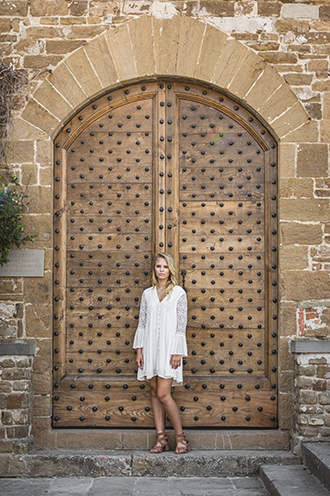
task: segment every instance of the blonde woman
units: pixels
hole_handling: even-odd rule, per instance
[[[182,363],[182,357],[187,356],[186,328],[187,322],[187,298],[184,289],[177,284],[176,270],[173,258],[165,253],[158,253],[155,258],[152,280],[152,287],[145,289],[141,298],[139,322],[135,335],[133,346],[137,351],[136,361],[138,366],[138,380],[148,380],[151,388],[151,396],[154,419],[157,432],[157,442],[151,452],[158,453],[169,450],[168,438],[165,433],[165,420],[164,411],[170,420],[176,434],[176,448],[175,453],[182,454],[188,452],[188,441],[182,430],[182,426],[178,408],[171,394],[171,386],[182,385],[183,380]]]

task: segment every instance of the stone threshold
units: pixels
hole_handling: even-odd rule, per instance
[[[154,429],[74,429],[54,429],[47,433],[48,442],[46,446],[44,433],[39,441],[37,432],[35,433],[36,437],[35,449],[56,449],[103,450],[150,450],[156,442],[156,434]],[[283,450],[290,449],[290,431],[285,431],[278,429],[233,429],[229,430],[219,429],[204,430],[200,429],[185,429],[190,445],[190,450],[256,450],[260,449]],[[175,440],[174,431],[170,429],[167,431],[171,448],[175,447]]]
[[[265,464],[278,465],[293,465],[300,464],[300,458],[290,452],[266,450],[245,450],[191,451],[183,455],[176,455],[173,451],[159,454],[152,454],[148,451],[116,452],[93,451],[85,452],[71,450],[65,451],[41,451],[23,455],[0,454],[0,472],[3,477],[110,477],[118,476],[124,477],[167,477],[171,476],[180,477],[207,477],[254,476],[258,475],[260,467]]]

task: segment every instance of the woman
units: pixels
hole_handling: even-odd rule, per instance
[[[182,426],[178,408],[171,395],[171,386],[182,385],[183,380],[182,365],[182,357],[187,356],[186,330],[187,320],[187,298],[184,289],[177,284],[176,272],[173,258],[165,253],[158,253],[155,258],[152,279],[152,286],[144,291],[141,299],[139,324],[135,334],[133,348],[137,349],[138,380],[148,380],[151,388],[151,398],[155,424],[157,431],[157,442],[151,452],[158,453],[169,450],[168,438],[165,433],[165,425],[164,410],[170,420],[175,432],[177,442],[175,453],[180,454],[188,452],[188,441],[182,430]]]

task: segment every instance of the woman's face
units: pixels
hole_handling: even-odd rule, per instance
[[[167,281],[170,275],[170,270],[166,261],[164,258],[158,258],[155,264],[155,273],[158,280],[159,281]]]

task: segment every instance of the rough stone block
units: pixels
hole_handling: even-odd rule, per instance
[[[309,264],[308,255],[308,246],[285,245],[281,247],[280,254],[280,266],[281,270],[288,270],[307,269]]]
[[[0,14],[2,16],[24,16],[23,17],[27,15],[28,5],[28,1],[26,0],[15,0],[15,2],[11,1],[4,1],[1,3],[1,7]]]
[[[86,14],[88,10],[88,1],[86,0],[73,0],[69,5],[70,15],[73,16],[81,16],[86,15]]]
[[[323,237],[322,226],[319,224],[303,224],[296,222],[283,222],[280,226],[280,235],[281,243],[285,245],[297,244],[308,245],[313,245],[321,243]]]
[[[327,176],[328,170],[328,149],[327,145],[314,143],[315,144],[302,144],[298,145],[297,164],[297,176],[314,177],[322,177]]]
[[[300,404],[313,405],[317,403],[317,397],[316,392],[312,391],[299,391],[298,400]]]
[[[51,277],[50,273],[45,273],[45,276],[42,278],[24,278],[24,288],[25,300],[27,304],[30,303],[33,305],[49,304],[50,293],[51,289]]]
[[[40,396],[38,395],[33,397],[33,412],[34,416],[38,417],[43,416],[49,416],[51,415],[52,407],[52,401],[50,396],[44,395]]]
[[[281,178],[280,183],[280,198],[314,198],[314,184],[312,178]]]
[[[34,304],[26,304],[26,323],[25,325],[27,337],[33,337],[37,334],[39,338],[45,337],[49,338],[51,334],[51,326],[52,322],[51,313],[51,309],[50,305],[46,304],[32,305]]]
[[[8,146],[7,151],[7,164],[16,164],[29,163],[33,162],[34,156],[34,141],[11,141]]]
[[[86,96],[91,96],[99,92],[102,88],[101,84],[96,76],[95,72],[92,67],[87,56],[83,49],[79,49],[65,60],[66,65],[74,75],[78,83],[83,90]]]
[[[282,298],[286,300],[297,301],[301,301],[313,299],[326,299],[329,295],[329,272],[317,271],[318,272],[302,271],[286,271],[283,275],[281,283],[282,291]]]
[[[296,334],[296,304],[289,302],[282,302],[280,308],[280,336],[292,336]]]
[[[25,68],[34,69],[40,69],[38,70],[48,69],[52,67],[56,67],[57,64],[62,60],[62,56],[54,55],[25,55],[24,60],[24,66]]]
[[[330,208],[328,200],[324,199],[282,199],[280,207],[281,215],[281,219],[289,221],[318,222],[323,222],[329,219],[330,212]]]
[[[114,31],[110,31],[105,35],[118,75],[120,81],[129,80],[138,76],[130,37],[127,25],[124,25]]]
[[[109,87],[115,83],[118,79],[118,75],[115,68],[109,49],[107,42],[104,36],[100,36],[95,39],[87,44],[84,49],[103,87]]]
[[[68,3],[66,0],[55,0],[46,2],[42,0],[31,0],[30,5],[31,15],[35,17],[48,16],[57,16],[61,15],[65,16],[69,14]]]
[[[147,16],[143,16],[133,22],[128,24],[129,35],[132,43],[133,54],[139,78],[145,75],[151,75],[155,74],[155,62],[153,42],[152,25],[151,17]],[[144,36],[140,35],[144,32]]]

